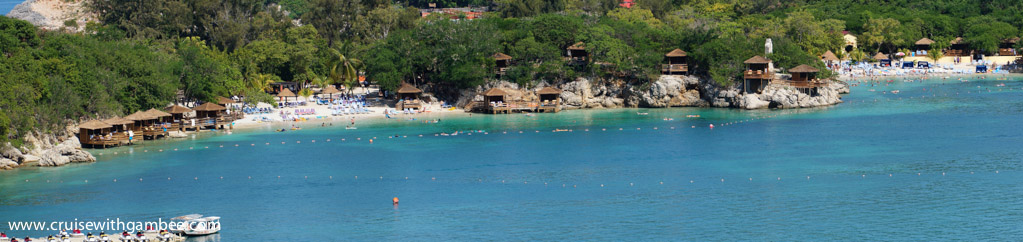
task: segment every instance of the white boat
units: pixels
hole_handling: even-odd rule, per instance
[[[192,220],[199,219],[203,217],[203,215],[199,214],[187,214],[189,215],[185,215],[172,218],[171,219],[172,222],[187,222]],[[185,228],[177,227],[175,227],[169,231],[174,234],[182,234],[184,229]]]
[[[191,220],[186,223],[186,227],[182,232],[187,235],[192,236],[207,235],[217,233],[221,229],[220,224],[219,218],[221,217],[213,216]]]

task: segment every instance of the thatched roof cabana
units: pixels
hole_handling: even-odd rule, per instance
[[[889,60],[889,57],[886,55],[882,53],[878,52],[873,58],[873,59],[878,60]]]
[[[512,57],[506,54],[502,53],[497,53],[492,56],[495,60],[500,61],[504,61],[511,60],[512,58]]]
[[[218,105],[210,102],[208,102],[198,106],[193,109],[198,112],[199,111],[223,111],[227,109],[223,106]]]
[[[209,102],[203,104],[196,107],[195,108],[196,113],[196,117],[200,118],[219,117],[221,112],[227,109],[223,106],[222,106]]]
[[[143,111],[138,111],[130,115],[124,117],[124,118],[129,120],[136,121],[150,120],[155,119],[154,117]]]
[[[504,102],[505,97],[510,94],[499,88],[493,88],[488,90],[483,93],[485,103],[486,102],[495,102],[500,101]]]
[[[537,92],[538,95],[553,94],[561,94],[562,91],[558,89],[551,87],[546,87],[538,91]]]
[[[135,122],[121,117],[115,117],[113,118],[108,119],[101,121],[103,122],[112,125],[123,125],[132,124]]]
[[[829,50],[823,54],[822,59],[825,61],[840,61],[840,60],[833,52]]]
[[[743,64],[768,64],[772,62],[772,60],[766,58],[761,56],[755,56],[743,62],[745,63]]]
[[[585,44],[582,42],[578,42],[574,44],[566,48],[569,50],[585,50]]]
[[[803,64],[799,64],[801,65],[789,69],[790,74],[806,74],[806,72],[819,72],[820,70],[811,66]]]
[[[936,42],[930,39],[925,37],[915,42],[915,45],[921,46],[922,45],[927,45],[927,46],[931,45]]]
[[[290,97],[297,97],[297,95],[290,90],[291,89],[283,89],[275,96],[280,97],[285,97],[283,98]]]
[[[400,99],[409,100],[414,99],[418,99],[418,97],[423,91],[409,84],[405,83],[403,83],[401,87],[397,90],[398,98]]]
[[[169,117],[173,116],[172,114],[153,108],[150,109],[145,112],[151,116],[151,117],[160,118]]]
[[[86,130],[98,130],[103,129],[112,128],[113,126],[107,123],[97,120],[92,120],[79,124],[79,129]]]
[[[667,57],[686,57],[687,55],[687,53],[686,52],[676,48],[670,52],[664,55]]]
[[[188,108],[181,106],[177,105],[173,105],[167,108],[166,107],[166,112],[171,114],[174,115],[180,115],[184,113],[191,112],[192,110]]]
[[[227,104],[231,104],[238,103],[234,100],[229,98],[223,97],[218,97],[217,102],[219,104],[223,105]]]

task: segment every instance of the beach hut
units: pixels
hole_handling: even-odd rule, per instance
[[[790,85],[800,91],[809,95],[813,96],[817,94],[817,88],[820,84],[820,80],[817,79],[816,76],[819,71],[819,69],[803,64],[788,70],[791,75]]]
[[[583,42],[578,42],[568,47],[567,48],[567,54],[569,61],[570,59],[570,64],[582,65],[587,63],[589,55]]]
[[[891,66],[891,59],[886,55],[880,52],[879,52],[872,58],[875,60],[879,61],[879,65],[883,67],[886,66]]]
[[[934,41],[930,39],[925,37],[915,42],[916,50],[919,51],[925,51],[930,50],[931,46],[931,45],[935,43]]]
[[[556,112],[560,111],[560,95],[562,92],[561,90],[551,87],[546,87],[536,92],[540,101],[538,108],[538,112]]]
[[[495,60],[495,65],[496,73],[498,76],[502,76],[506,73],[505,72],[510,65],[510,63],[512,59],[512,57],[506,54],[502,53],[497,53],[492,56]]]
[[[743,87],[745,93],[760,93],[770,82],[773,78],[773,74],[770,68],[771,60],[761,56],[755,56],[743,62],[746,66],[746,70],[743,75],[744,83]]]
[[[298,96],[289,89],[285,88],[280,90],[276,96],[281,99],[282,102],[286,102],[288,97],[296,97]]]
[[[238,103],[238,102],[230,98],[222,97],[218,97],[217,99],[217,103],[223,106],[228,107],[234,104]]]
[[[192,110],[188,108],[181,106],[177,105],[173,105],[166,108],[166,112],[171,114],[174,122],[177,123],[182,122],[180,121],[185,119],[184,118],[185,113],[193,112],[192,111]]]
[[[198,121],[195,125],[202,127],[217,127],[225,121],[223,118],[225,116],[223,112],[227,109],[222,106],[213,103],[207,102],[194,108]]]
[[[666,64],[662,64],[662,73],[668,75],[688,75],[688,66],[687,53],[679,49],[675,49],[670,52],[666,54],[664,60]]]
[[[112,132],[113,126],[104,122],[97,120],[90,120],[79,125],[79,140],[83,147],[104,148],[117,145],[120,143],[114,136]]]
[[[119,117],[115,117],[102,121],[112,126],[111,130],[113,133],[113,138],[119,142],[119,144],[129,144],[133,135],[134,121]]]
[[[969,56],[968,46],[965,40],[961,37],[958,37],[951,41],[950,40],[950,45],[949,49],[945,53],[946,56]]]
[[[222,116],[222,112],[226,110],[226,107],[222,106],[209,102],[195,107],[196,117],[199,118],[218,118]]]
[[[153,108],[150,109],[145,112],[151,116],[151,117],[155,118],[158,123],[171,123],[172,121],[173,115],[169,113]]]
[[[840,60],[833,52],[829,50],[824,53],[821,58],[829,68],[836,65],[840,62]]]
[[[417,110],[423,107],[420,98],[423,91],[407,83],[403,83],[397,91],[398,97],[400,101],[397,108],[403,110],[408,109],[412,109]]]
[[[1018,37],[1014,37],[1012,38],[1006,39],[1002,41],[999,45],[999,53],[998,51],[999,56],[1016,56],[1017,52],[1015,47],[1016,43],[1021,39]]]

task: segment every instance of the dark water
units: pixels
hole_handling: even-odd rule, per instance
[[[458,240],[736,240],[900,240],[904,241],[971,240],[1015,241],[1023,237],[1023,129],[1023,81],[991,79],[966,82],[933,80],[853,87],[844,103],[833,107],[797,110],[736,110],[689,108],[568,111],[549,115],[481,115],[445,119],[438,124],[393,120],[360,126],[358,130],[312,127],[285,133],[258,131],[99,151],[99,162],[55,168],[29,168],[0,172],[0,221],[135,220],[152,220],[192,213],[223,216],[223,241],[286,240]],[[433,133],[485,129],[489,134],[437,136]],[[400,207],[391,206],[391,197],[401,198]],[[549,132],[556,128],[573,129],[569,132]],[[896,89],[901,94],[881,94]],[[48,232],[17,232],[40,235]]]

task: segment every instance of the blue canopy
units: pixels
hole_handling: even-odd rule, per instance
[[[914,63],[911,61],[904,61],[902,64],[902,68],[912,68],[914,67]]]
[[[923,61],[918,61],[917,66],[919,68],[930,68],[929,62]]]
[[[987,66],[985,65],[979,65],[977,66],[976,67],[976,73],[986,73],[987,71]]]

